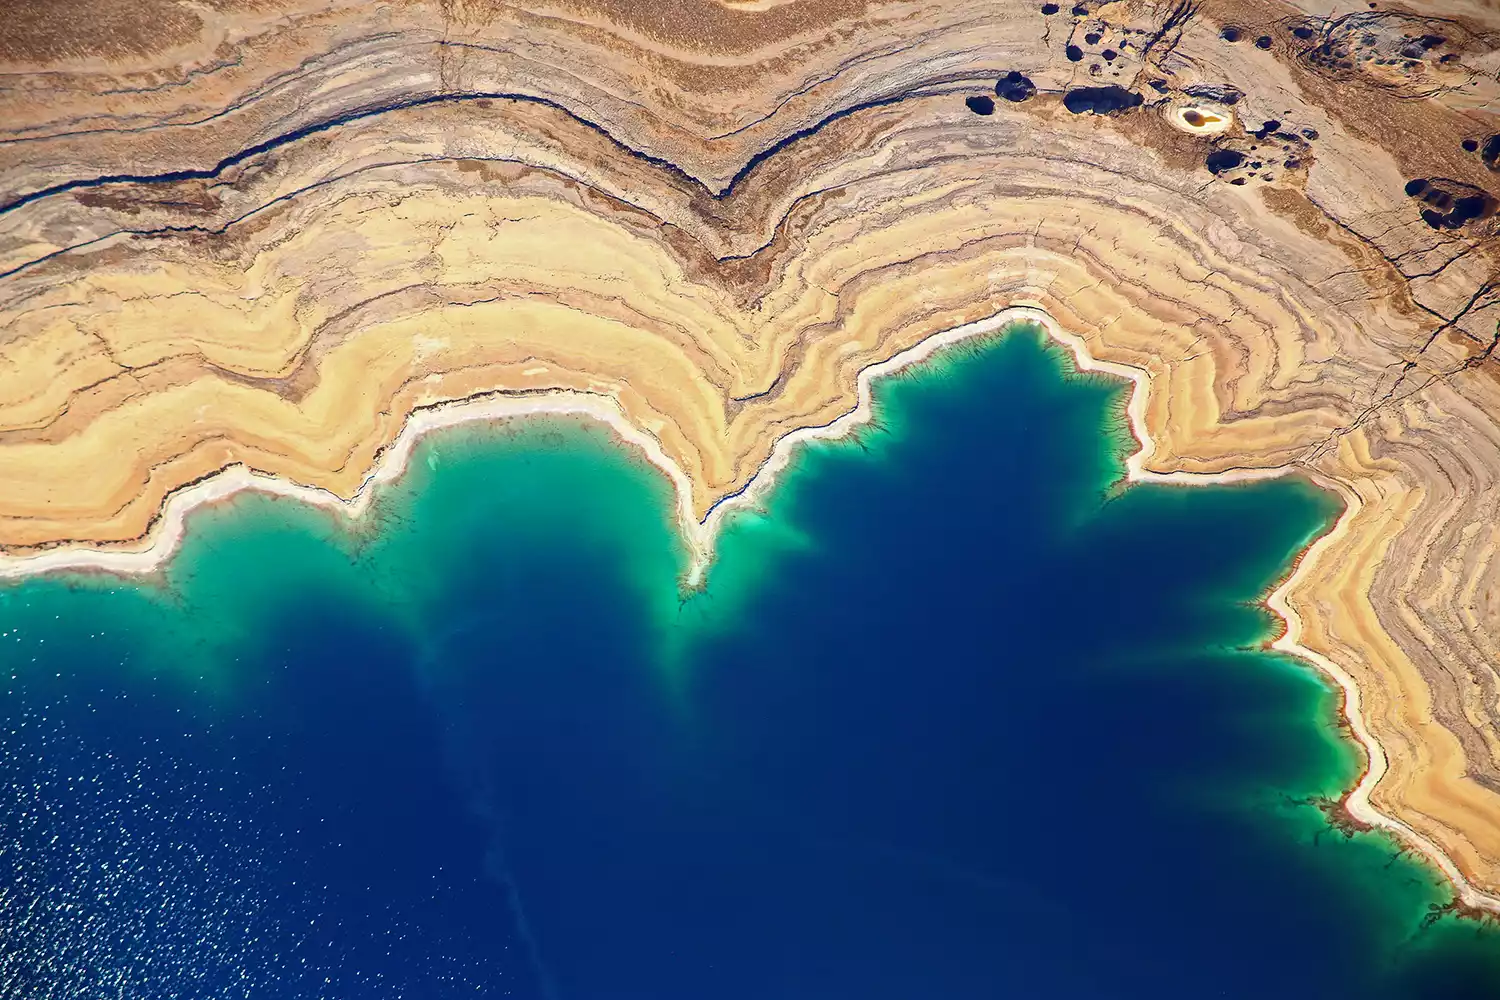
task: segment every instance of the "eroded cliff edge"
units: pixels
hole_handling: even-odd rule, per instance
[[[70,545],[139,549],[170,492],[235,463],[348,495],[416,408],[484,393],[575,389],[608,396],[688,474],[696,514],[744,485],[781,436],[849,410],[858,372],[939,332],[1017,305],[1043,308],[1100,356],[1150,371],[1153,470],[1205,472],[1292,465],[1341,484],[1360,503],[1346,529],[1289,596],[1309,646],[1347,669],[1362,690],[1364,718],[1391,758],[1373,803],[1438,844],[1479,888],[1500,893],[1500,566],[1500,357],[1499,175],[1500,15],[1474,4],[1161,3],[598,0],[348,3],[301,0],[32,0],[8,10],[0,42],[0,545],[9,557]]]

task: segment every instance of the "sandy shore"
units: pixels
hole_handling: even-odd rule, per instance
[[[825,425],[799,429],[782,436],[743,489],[721,498],[701,520],[694,516],[689,475],[664,451],[661,442],[632,423],[612,396],[558,390],[520,397],[494,393],[427,407],[414,412],[353,495],[346,497],[236,465],[170,494],[143,545],[136,548],[93,548],[68,544],[36,554],[0,556],[0,578],[15,579],[44,573],[103,571],[129,576],[157,572],[183,544],[189,515],[198,507],[226,500],[245,490],[289,497],[358,519],[369,510],[375,490],[403,476],[417,443],[429,433],[462,424],[537,415],[581,416],[601,421],[666,475],[673,485],[678,523],[689,554],[685,586],[701,586],[712,560],[717,536],[734,509],[759,504],[790,464],[799,446],[809,441],[842,439],[873,417],[873,382],[923,361],[945,347],[1000,332],[1017,323],[1035,323],[1071,352],[1078,370],[1102,372],[1131,381],[1132,389],[1127,409],[1131,430],[1140,447],[1126,461],[1128,481],[1197,486],[1232,483],[1301,475],[1340,495],[1345,509],[1332,529],[1318,538],[1298,561],[1295,571],[1266,599],[1270,609],[1284,621],[1284,632],[1271,646],[1307,661],[1340,687],[1349,728],[1367,758],[1367,767],[1344,803],[1354,820],[1386,831],[1433,863],[1449,879],[1464,906],[1500,914],[1500,897],[1477,889],[1437,845],[1400,820],[1382,813],[1371,803],[1371,793],[1389,768],[1387,754],[1361,715],[1360,691],[1352,676],[1325,655],[1302,644],[1304,625],[1288,598],[1309,577],[1325,553],[1336,546],[1361,506],[1354,492],[1303,467],[1238,468],[1215,474],[1157,473],[1146,468],[1157,448],[1145,421],[1151,378],[1144,369],[1094,358],[1082,338],[1063,329],[1048,313],[1033,307],[1011,307],[985,319],[946,330],[885,361],[862,369],[857,380],[857,406]]]

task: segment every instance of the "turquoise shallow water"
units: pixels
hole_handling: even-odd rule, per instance
[[[1118,485],[1128,441],[1120,382],[1073,375],[1063,354],[1026,330],[975,349],[958,349],[877,388],[877,422],[852,440],[808,447],[762,509],[733,516],[705,590],[685,597],[666,480],[593,424],[557,419],[462,428],[425,441],[410,472],[359,525],[283,500],[251,496],[193,515],[187,545],[160,580],[35,579],[0,593],[0,996],[20,998],[739,998],[1500,996],[1500,943],[1489,930],[1429,912],[1449,898],[1439,879],[1379,836],[1346,837],[1328,828],[1314,800],[1342,792],[1359,764],[1335,726],[1333,693],[1302,665],[1260,650],[1273,622],[1257,600],[1337,512],[1329,498],[1300,481],[1205,489]]]

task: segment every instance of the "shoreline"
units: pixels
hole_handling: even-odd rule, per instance
[[[1062,329],[1049,313],[1031,306],[1012,306],[984,319],[934,334],[912,347],[858,372],[856,406],[825,425],[794,430],[782,436],[741,489],[718,499],[699,521],[693,514],[691,484],[685,471],[666,454],[658,440],[630,422],[614,397],[569,389],[513,396],[501,390],[412,410],[392,443],[377,451],[373,468],[350,498],[236,465],[171,492],[135,548],[64,545],[25,555],[0,555],[0,581],[50,573],[99,571],[136,577],[160,570],[182,545],[190,512],[247,490],[292,498],[357,520],[369,510],[376,488],[399,479],[407,470],[415,446],[431,432],[468,423],[534,415],[584,416],[600,421],[667,476],[675,492],[678,529],[690,556],[684,586],[699,588],[712,561],[717,538],[730,511],[758,503],[773,486],[803,442],[842,439],[872,419],[874,381],[920,363],[947,346],[1001,332],[1018,323],[1034,323],[1070,352],[1078,371],[1100,372],[1131,381],[1126,413],[1137,448],[1126,458],[1126,481],[1202,486],[1258,481],[1298,474],[1339,496],[1345,507],[1330,529],[1316,538],[1295,561],[1293,571],[1265,599],[1266,606],[1284,623],[1282,633],[1268,647],[1302,660],[1333,681],[1342,693],[1341,713],[1366,760],[1364,771],[1343,799],[1343,807],[1355,821],[1383,830],[1424,857],[1448,879],[1460,904],[1473,911],[1500,915],[1500,898],[1475,887],[1438,845],[1397,818],[1383,814],[1371,803],[1371,793],[1389,767],[1385,750],[1362,719],[1359,687],[1351,676],[1327,657],[1301,644],[1303,624],[1288,597],[1324,552],[1347,533],[1349,520],[1361,509],[1359,498],[1344,485],[1298,465],[1231,469],[1220,473],[1152,472],[1145,467],[1157,448],[1144,420],[1152,376],[1142,368],[1093,358],[1083,338]]]

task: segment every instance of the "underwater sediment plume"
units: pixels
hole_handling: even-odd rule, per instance
[[[995,333],[1009,316],[1041,320],[1091,364],[1136,377],[1137,472],[1201,482],[1299,473],[1342,495],[1346,512],[1272,600],[1289,624],[1285,643],[1336,677],[1369,767],[1345,806],[1357,822],[1383,826],[1445,870],[1466,906],[1500,910],[1500,119],[1500,12],[1474,1],[1341,5],[1244,0],[1059,4],[888,0],[414,0],[377,4],[331,0],[23,0],[5,10],[0,45],[0,542],[8,576],[62,566],[153,567],[174,544],[186,505],[246,486],[351,502],[398,469],[417,431],[468,417],[558,408],[607,416],[674,478],[687,534],[705,560],[718,511],[785,459],[777,444],[855,411],[875,370],[948,332]]]

